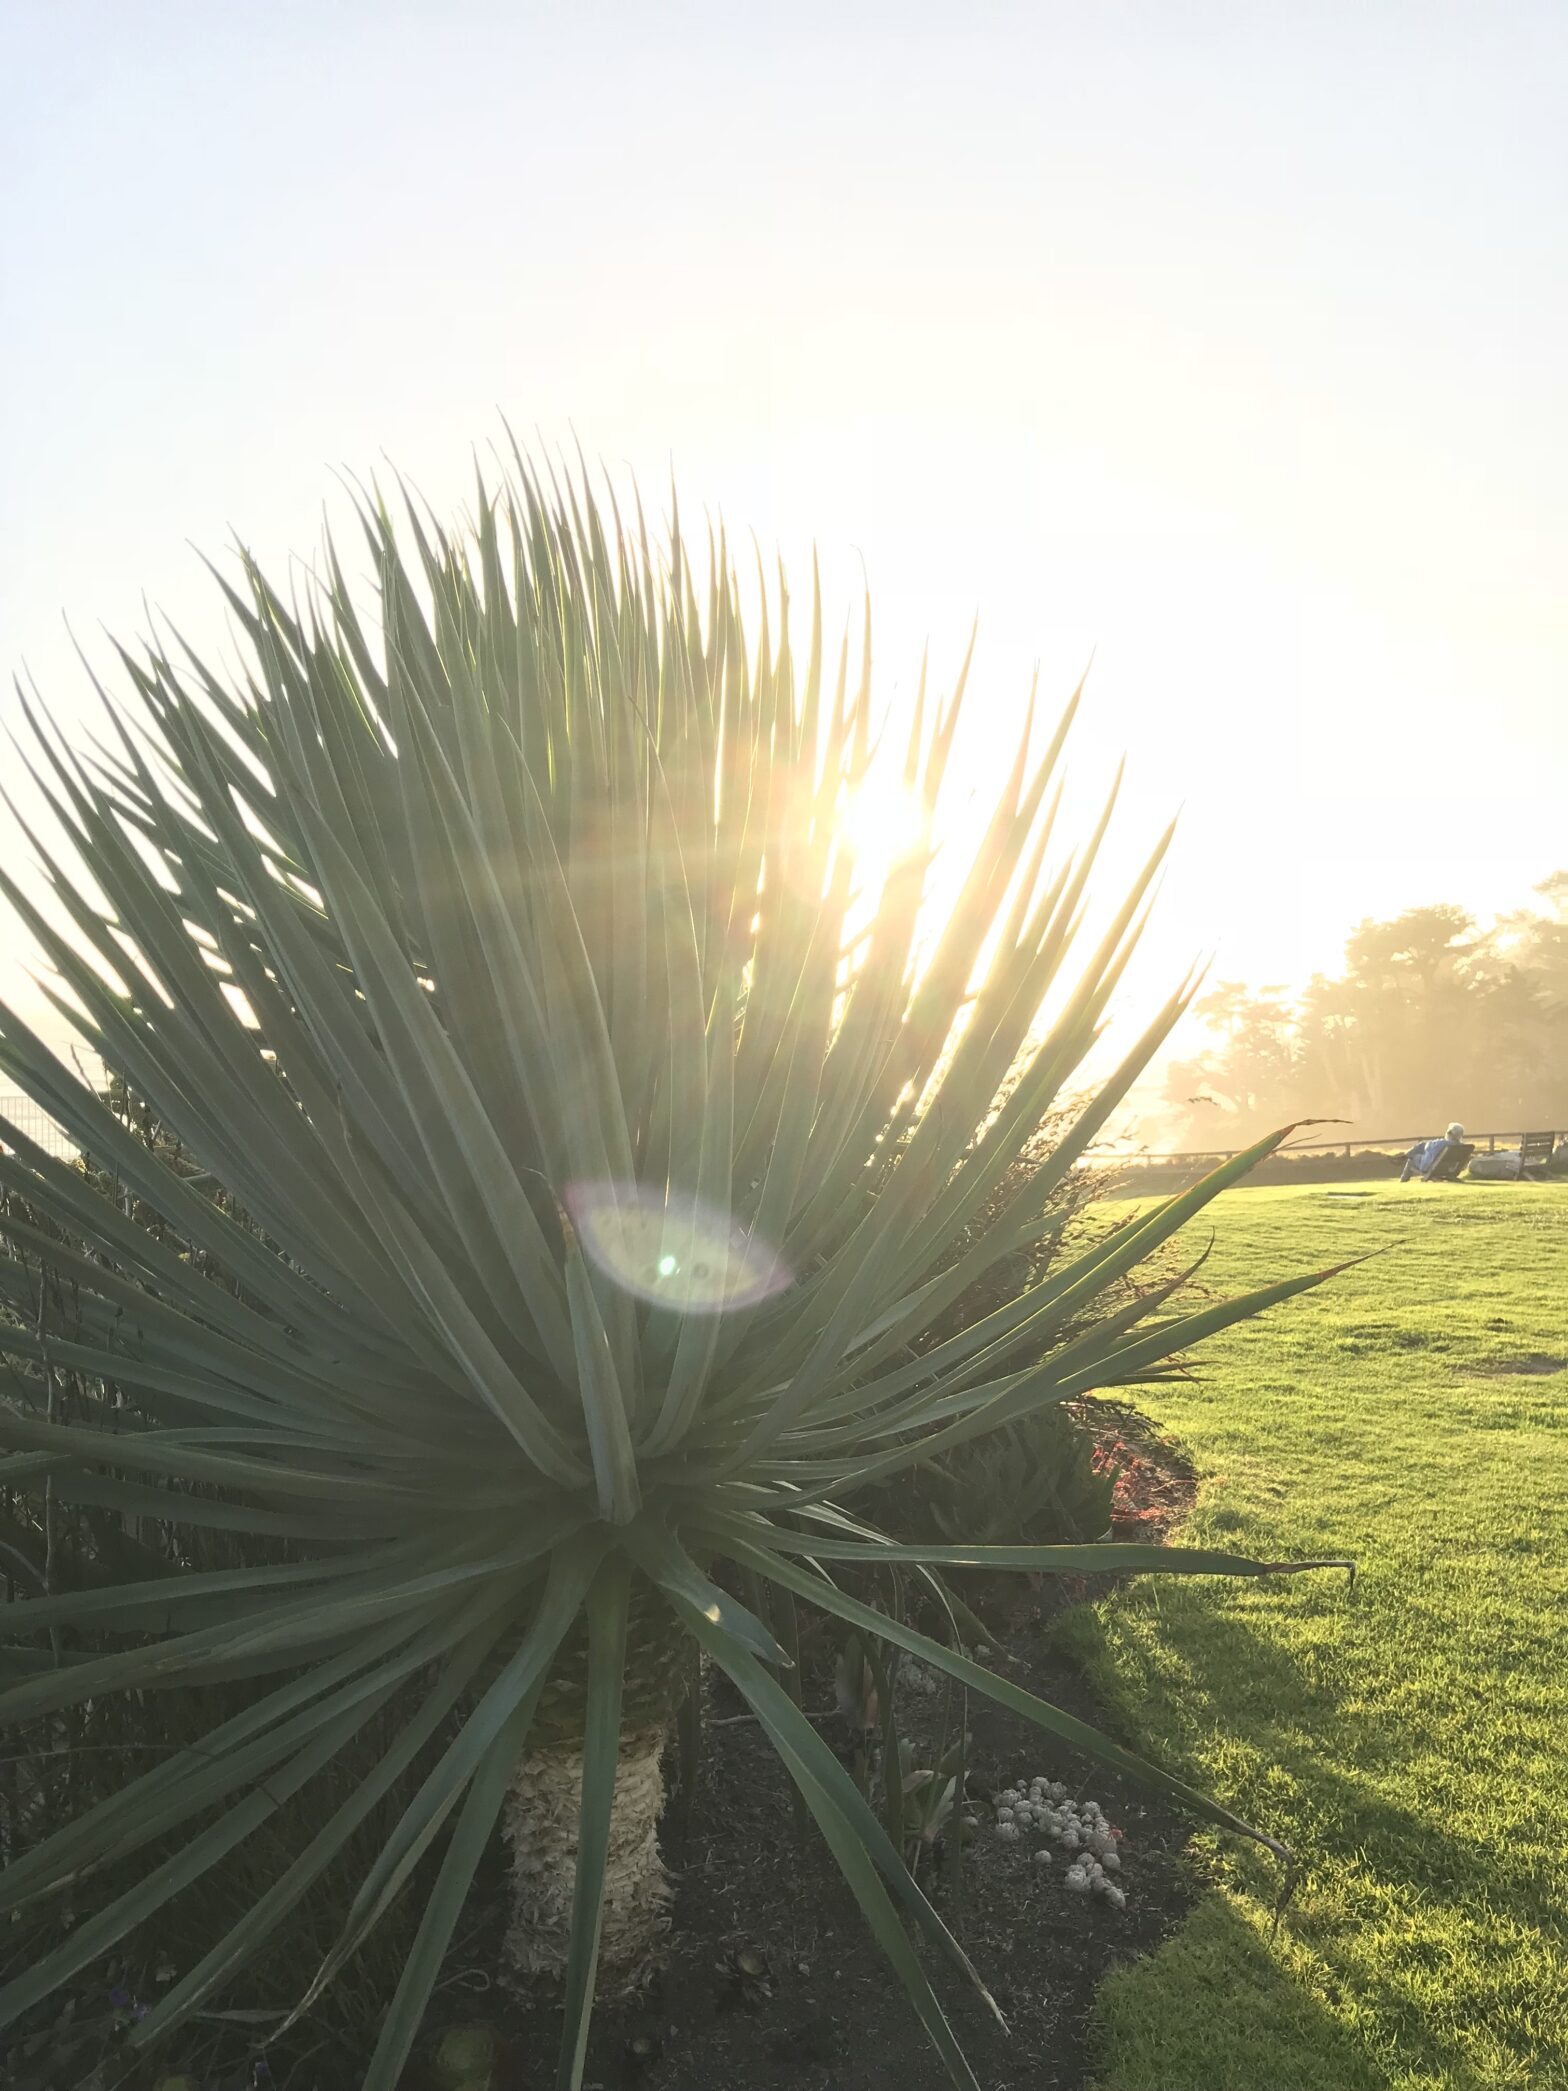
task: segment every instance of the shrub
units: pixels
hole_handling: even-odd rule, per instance
[[[137,1564],[8,1605],[0,1720],[24,1727],[118,1695],[182,1704],[191,1740],[69,1814],[6,1868],[0,1911],[74,1903],[86,1913],[0,1993],[0,2024],[36,2007],[245,1850],[271,1851],[268,1882],[125,2034],[142,2051],[222,1994],[338,1863],[363,1868],[303,2011],[409,1895],[417,1919],[363,2084],[396,2085],[486,1845],[503,1826],[513,1850],[518,1968],[555,1970],[565,1996],[561,2083],[580,2084],[595,1985],[639,1979],[655,1955],[667,1891],[658,1863],[659,1755],[697,1649],[730,1677],[775,1746],[956,2083],[974,2083],[906,1923],[965,1981],[975,1974],[850,1777],[790,1696],[790,1662],[769,1625],[714,1578],[755,1576],[777,1621],[798,1602],[895,1645],[1237,1830],[1263,1834],[932,1636],[865,1606],[834,1575],[886,1565],[1270,1575],[1280,1566],[1198,1549],[891,1544],[842,1506],[868,1487],[1161,1359],[1320,1280],[1312,1273],[1195,1312],[1163,1314],[1170,1284],[1127,1299],[1122,1281],[1273,1141],[1108,1238],[1088,1242],[973,1324],[906,1356],[984,1274],[1051,1231],[1050,1201],[1186,1003],[1176,993],[978,1240],[965,1237],[1092,1045],[1135,938],[1162,844],[1074,976],[1066,965],[1098,842],[1050,871],[1048,795],[1073,707],[1037,762],[1026,730],[949,919],[919,953],[924,846],[868,888],[839,814],[873,769],[869,680],[826,663],[818,614],[799,670],[787,630],[748,642],[722,547],[701,580],[676,534],[661,559],[574,489],[547,495],[523,463],[462,537],[364,508],[380,618],[366,626],[329,545],[322,583],[293,608],[248,558],[230,600],[253,656],[238,688],[190,654],[120,655],[135,695],[87,756],[36,733],[40,785],[72,844],[51,864],[57,919],[0,864],[0,886],[53,961],[82,1039],[179,1140],[202,1180],[166,1165],[11,1011],[0,1013],[0,1067],[123,1188],[118,1198],[10,1127],[0,1181],[50,1223],[10,1220],[0,1290],[18,1316],[0,1338],[22,1371],[0,1413],[3,1478],[35,1525],[104,1509],[119,1517]],[[902,774],[929,823],[958,723],[959,697],[912,720]],[[283,1835],[295,1796],[326,1791],[309,1836]],[[1024,1052],[1052,986],[1057,1014]]]

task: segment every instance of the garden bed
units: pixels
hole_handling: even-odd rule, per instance
[[[797,1844],[785,1776],[761,1732],[722,1683],[711,1687],[699,1800],[690,1834],[669,1839],[679,1893],[667,1965],[645,2000],[596,2012],[586,2082],[612,2091],[768,2091],[939,2091],[948,2078],[819,1837]],[[1159,1945],[1188,1910],[1194,1894],[1181,1859],[1188,1823],[1092,1764],[1055,1747],[1019,1719],[971,1697],[971,1788],[983,1826],[965,1850],[956,1890],[940,1848],[922,1866],[923,1884],[971,1956],[1009,2023],[1005,2034],[952,1974],[932,1968],[933,1979],[986,2091],[1076,2091],[1089,2080],[1089,2024],[1098,1984],[1120,1964]],[[1038,1864],[1029,1845],[1002,1843],[991,1826],[991,1794],[1038,1771],[1097,1801],[1124,1833],[1126,1910],[1066,1890],[1062,1856]],[[1098,1712],[1081,1678],[1052,1651],[1046,1602],[992,1645],[992,1657],[1014,1681],[1091,1721]],[[492,2091],[528,2091],[551,2079],[557,2019],[550,2008],[511,2013],[491,1993],[474,2016],[500,2028],[505,2039]],[[807,1707],[832,1706],[831,1676],[820,1661],[806,1680]],[[427,2067],[409,2076],[408,2091],[436,2091],[441,2080]],[[823,1730],[848,1743],[837,1716],[824,1715]],[[500,1930],[499,1907],[486,1931]]]
[[[678,1794],[666,1818],[665,1850],[678,1889],[666,1963],[647,1994],[629,2003],[602,2002],[595,2014],[586,2084],[601,2091],[829,2091],[943,2091],[947,2075],[815,1829],[798,1841],[787,1778],[770,1745],[722,1676],[707,1680],[701,1771],[688,1809]],[[969,1695],[969,1792],[976,1828],[957,1868],[944,1838],[921,1857],[920,1880],[988,1985],[1009,2026],[1004,2033],[952,1970],[926,1963],[985,2091],[1080,2091],[1090,2078],[1090,2025],[1100,1982],[1168,1937],[1195,1894],[1182,1858],[1189,1822],[976,1694]],[[189,2027],[157,2061],[133,2063],[121,2043],[139,2009],[173,1971],[134,1957],[85,1972],[41,2047],[13,2048],[7,2080],[21,2091],[143,2091],[171,2081],[188,2091],[348,2091],[360,2074],[337,1991],[326,2001],[331,2027],[307,2022],[267,2050],[252,2045],[267,2019],[275,1996],[233,1995]],[[534,2091],[554,2081],[558,2015],[552,2004],[519,2005],[496,1979],[505,1920],[503,1852],[495,1848],[461,1926],[402,2091]],[[986,1661],[1016,1683],[1097,1726],[1104,1718],[1056,1627],[1067,1613],[1109,1591],[1109,1577],[961,1577],[957,1592],[980,1613],[991,1639]],[[1193,1499],[1194,1472],[1178,1448],[1125,1401],[1094,1399],[1078,1406],[1102,1459],[1117,1465],[1114,1537],[1162,1539]],[[1068,1855],[1029,1836],[1011,1844],[997,1835],[994,1796],[1036,1775],[1064,1783],[1072,1797],[1097,1801],[1119,1830],[1124,1909],[1064,1885]],[[802,1701],[848,1763],[856,1740],[835,1704],[834,1667],[841,1644],[820,1622],[802,1646]],[[897,1696],[898,1726],[924,1762],[958,1726],[957,1695],[904,1683]],[[490,2068],[460,2075],[436,2066],[442,2039],[468,2028],[494,2050]],[[351,2016],[373,2032],[378,2014],[362,1994]],[[302,1941],[301,1979],[314,1958]]]
[[[586,2083],[607,2091],[904,2091],[941,2091],[948,2078],[816,1831],[798,1843],[786,1777],[768,1742],[723,1679],[709,1680],[700,1781],[688,1831],[673,1808],[666,1846],[678,1894],[666,1965],[644,1999],[596,2011]],[[921,1881],[986,1981],[1009,2026],[1005,2034],[949,1971],[929,1969],[986,2091],[1081,2091],[1091,2076],[1090,2027],[1098,1985],[1116,1968],[1161,1944],[1190,1908],[1195,1892],[1182,1856],[1191,1825],[1181,1816],[977,1695],[969,1696],[970,1790],[979,1824],[957,1873],[941,1843],[921,1861]],[[1052,1630],[1062,1613],[1105,1592],[1109,1578],[1011,1579],[985,1593],[964,1592],[994,1625],[988,1661],[1024,1688],[1097,1725],[1102,1712]],[[1042,1864],[1032,1842],[1005,1843],[994,1831],[993,1796],[1037,1772],[1098,1803],[1122,1832],[1124,1910],[1065,1887],[1066,1856],[1054,1848]],[[1191,1502],[1196,1480],[1183,1454],[1125,1402],[1087,1403],[1096,1440],[1119,1464],[1116,1537],[1161,1537]],[[521,2009],[500,2002],[487,1962],[505,1922],[498,1895],[469,1969],[452,1969],[446,1994],[474,1994],[470,2020],[501,2035],[490,2091],[528,2091],[551,2079],[558,2021],[552,2008]],[[803,1701],[849,1761],[854,1739],[834,1708],[833,1644],[824,1638],[803,1650]],[[898,1700],[900,1730],[927,1741],[941,1723],[941,1695],[921,1697],[905,1687]],[[406,2077],[407,2091],[450,2091],[427,2058]]]

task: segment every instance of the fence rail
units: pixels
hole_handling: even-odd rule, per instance
[[[1403,1154],[1420,1141],[1434,1137],[1430,1132],[1347,1140],[1293,1141],[1276,1151],[1275,1159],[1303,1155],[1341,1156],[1350,1160],[1357,1154]],[[1245,1150],[1236,1148],[1177,1151],[1117,1150],[1111,1142],[1089,1150],[1091,1156],[1102,1162],[1120,1162],[1132,1168],[1220,1163]],[[1466,1132],[1466,1141],[1479,1148],[1484,1142],[1487,1153],[1519,1145],[1526,1133],[1519,1131]],[[1568,1129],[1552,1128],[1554,1143],[1568,1138]],[[1549,1129],[1534,1125],[1525,1131],[1541,1132]]]
[[[78,1144],[34,1100],[18,1092],[0,1092],[0,1113],[39,1146],[58,1158],[67,1159],[78,1153]],[[1134,1169],[1218,1164],[1243,1150],[1234,1148],[1179,1151],[1125,1150],[1108,1141],[1089,1148],[1087,1159],[1098,1164],[1120,1164]],[[1401,1154],[1431,1133],[1415,1133],[1362,1139],[1296,1140],[1277,1151],[1278,1157],[1315,1155],[1353,1157],[1357,1154]],[[1467,1139],[1478,1147],[1484,1142],[1487,1152],[1518,1145],[1524,1136],[1521,1131],[1469,1132]],[[1554,1141],[1568,1140],[1568,1128],[1552,1128]],[[1537,1126],[1526,1130],[1537,1132],[1547,1129]]]
[[[35,1100],[18,1092],[0,1092],[0,1112],[18,1131],[57,1159],[70,1159],[79,1152],[79,1145]],[[4,1134],[0,1131],[0,1148],[5,1147]]]

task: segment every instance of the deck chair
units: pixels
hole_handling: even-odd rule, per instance
[[[1429,1182],[1455,1181],[1476,1150],[1472,1143],[1457,1142],[1451,1143],[1426,1174],[1417,1180]]]
[[[1518,1176],[1522,1180],[1528,1174],[1544,1171],[1552,1160],[1556,1135],[1550,1131],[1522,1134],[1519,1152]]]

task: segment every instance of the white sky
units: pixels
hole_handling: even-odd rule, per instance
[[[985,782],[1038,661],[1053,698],[1096,651],[1077,775],[1097,795],[1123,747],[1132,759],[1119,867],[1185,807],[1139,999],[1216,945],[1223,975],[1289,982],[1332,960],[1355,919],[1430,900],[1510,906],[1567,857],[1568,435],[1568,8],[1552,5],[1118,3],[818,6],[374,4],[54,4],[0,10],[0,657],[29,666],[67,723],[83,688],[60,624],[135,632],[143,593],[201,633],[213,594],[188,544],[219,550],[232,526],[272,557],[311,549],[333,470],[393,458],[442,509],[466,500],[470,450],[510,419],[637,471],[656,506],[672,464],[688,511],[710,504],[790,558],[799,592],[813,538],[841,607],[870,573],[883,689],[908,688],[925,638],[950,668],[977,607],[982,629],[968,780]]]

